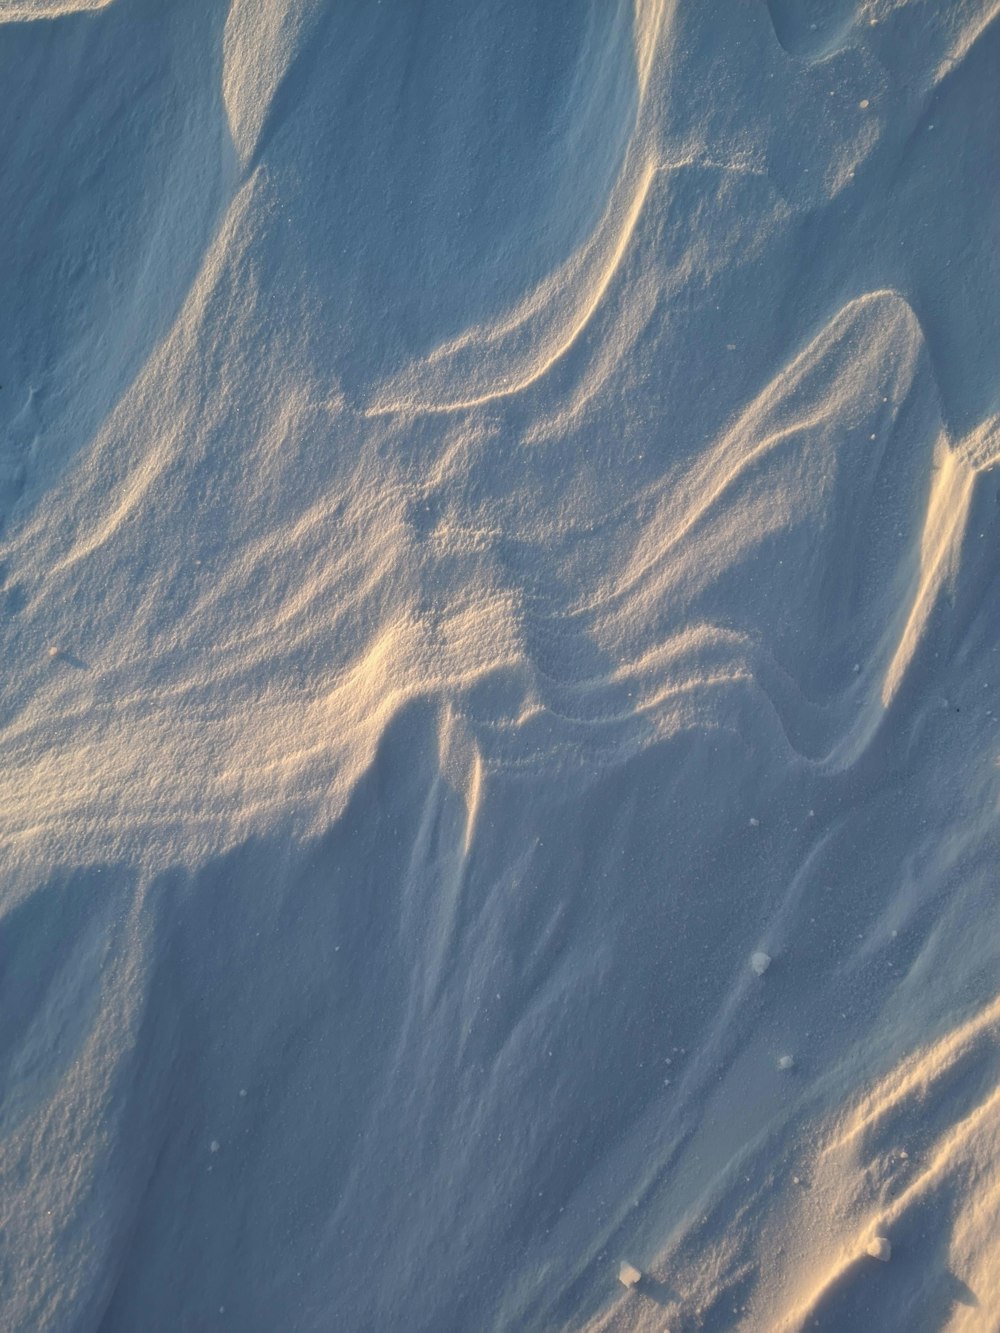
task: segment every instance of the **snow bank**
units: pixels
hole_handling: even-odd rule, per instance
[[[697,5],[611,0],[335,4],[333,0],[118,0],[106,6],[0,1],[5,229],[0,268],[0,745],[0,1190],[6,1206],[2,1327],[118,1330],[229,1327],[418,1330],[691,1327],[970,1328],[1000,1307],[995,890],[998,484],[997,21],[986,1]],[[617,1254],[643,1254],[642,1282],[627,1294],[614,1279]],[[884,1231],[898,1251],[883,1270],[864,1251]],[[774,1071],[783,1051],[808,1052],[788,1079]]]

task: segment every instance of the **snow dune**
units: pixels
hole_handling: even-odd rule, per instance
[[[0,1],[6,219],[0,262],[0,623],[6,667],[0,711],[0,1079],[1,1323],[11,1330],[563,1330],[992,1329],[1000,1318],[1000,936],[996,926],[1000,289],[996,275],[1000,26],[988,0],[769,0],[765,3],[254,0]]]

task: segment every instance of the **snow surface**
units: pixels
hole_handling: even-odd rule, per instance
[[[0,243],[0,628],[3,638],[0,792],[0,1327],[34,1331],[511,1330],[993,1330],[1000,1325],[1000,941],[997,921],[1000,213],[1000,3],[973,0],[0,0],[3,234]],[[762,981],[747,963],[762,942],[778,962]],[[892,1245],[887,1266],[865,1255],[872,1235]],[[631,1292],[617,1280],[623,1260],[643,1272]]]

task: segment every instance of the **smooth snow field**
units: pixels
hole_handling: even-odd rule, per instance
[[[1000,1313],[1000,0],[0,0],[0,652],[0,1328],[6,1333],[694,1333],[998,1333]]]

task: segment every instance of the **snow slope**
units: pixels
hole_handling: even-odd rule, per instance
[[[1000,1326],[1000,940],[997,920],[1000,231],[1000,7],[992,0],[476,0],[0,0],[4,229],[0,245],[0,745],[0,1324],[10,1330],[427,1330],[991,1330]],[[874,1235],[892,1241],[887,1265],[864,1254]],[[618,1284],[621,1259],[644,1272],[634,1290]]]

